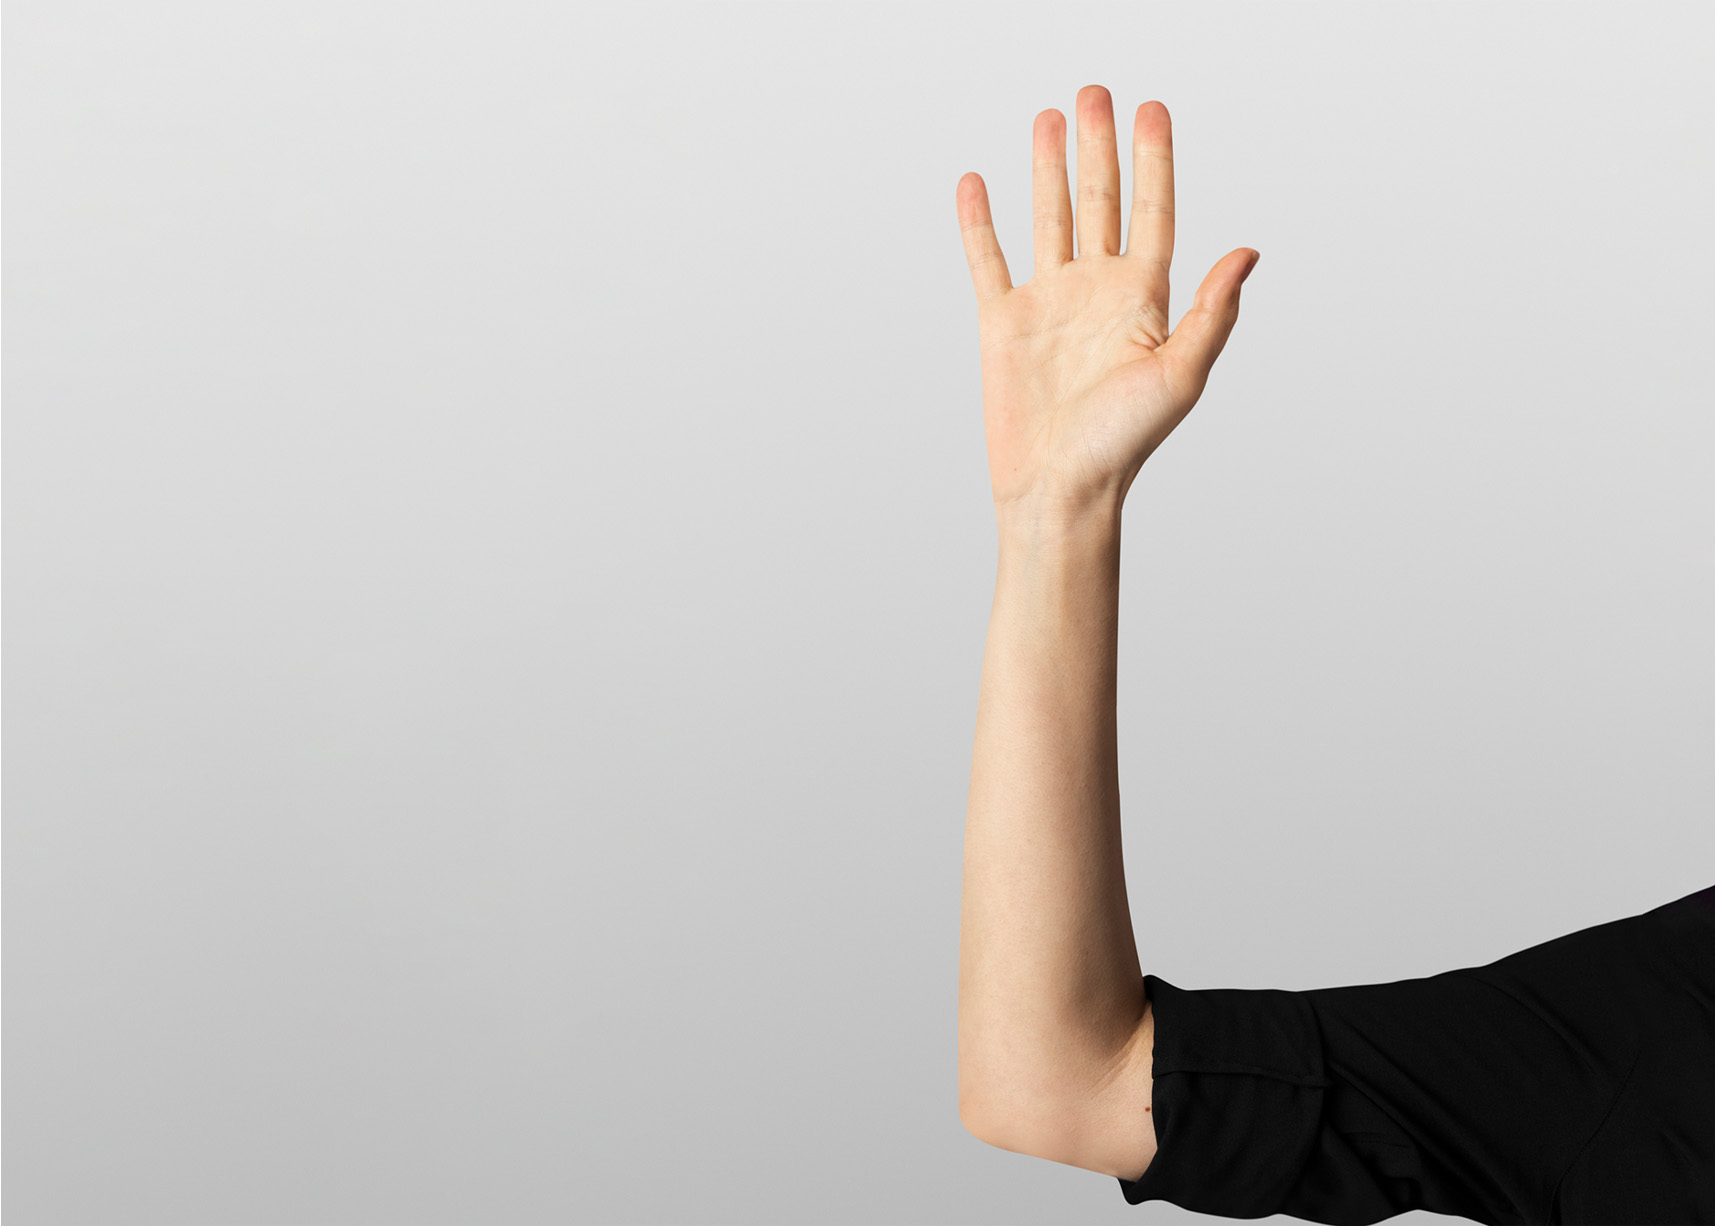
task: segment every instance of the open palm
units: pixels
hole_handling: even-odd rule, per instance
[[[1034,129],[1033,200],[1035,271],[1028,283],[1013,287],[993,228],[985,183],[975,172],[962,177],[957,192],[958,215],[978,300],[985,424],[994,496],[998,507],[1040,500],[1044,506],[1073,508],[1103,498],[1122,499],[1144,461],[1193,407],[1238,315],[1239,288],[1258,255],[1244,247],[1216,262],[1178,326],[1168,331],[1169,270],[1174,238],[1172,142],[1169,114],[1158,101],[1138,109],[1133,134],[1134,183],[1128,247],[1121,252],[1119,167],[1111,95],[1101,86],[1087,86],[1078,94],[1078,205],[1075,220],[1068,190],[1065,117],[1052,108],[1037,116]]]

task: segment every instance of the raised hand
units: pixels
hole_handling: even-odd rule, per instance
[[[1068,192],[1065,117],[1053,108],[1036,116],[1033,137],[1034,276],[1023,285],[1013,286],[993,228],[986,187],[978,173],[968,173],[957,184],[957,211],[978,302],[984,418],[996,510],[1027,509],[1033,513],[1074,513],[1102,502],[1117,510],[1142,464],[1195,404],[1238,316],[1240,286],[1260,254],[1242,247],[1221,258],[1202,281],[1190,310],[1169,333],[1169,272],[1174,240],[1174,194],[1171,125],[1167,109],[1159,101],[1140,105],[1132,128],[1133,186],[1128,242],[1121,251],[1120,180],[1112,99],[1106,88],[1091,85],[1077,96],[1078,185],[1076,217]]]

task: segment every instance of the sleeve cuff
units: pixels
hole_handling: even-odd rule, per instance
[[[1311,1007],[1296,993],[1273,989],[1181,989],[1151,974],[1143,978],[1154,1013],[1153,1112],[1158,1152],[1138,1180],[1118,1180],[1127,1203],[1161,1199],[1197,1212],[1240,1219],[1273,1215],[1295,1185],[1309,1157],[1317,1135],[1327,1086],[1319,1027]]]

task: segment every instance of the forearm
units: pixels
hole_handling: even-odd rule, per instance
[[[996,590],[982,669],[964,850],[959,993],[959,1068],[961,1113],[969,1126],[975,1121],[1048,1120],[1098,1088],[1138,1029],[1146,1005],[1124,882],[1115,724],[1120,540],[1118,499],[1098,511],[1050,520],[1003,516]]]

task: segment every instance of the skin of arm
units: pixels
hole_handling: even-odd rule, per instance
[[[1036,116],[1033,137],[1034,275],[1015,288],[995,237],[984,181],[972,172],[957,184],[957,212],[978,303],[984,419],[999,538],[996,586],[982,668],[964,846],[958,1008],[958,1083],[961,1121],[974,1136],[997,1147],[1128,1179],[1140,1177],[1157,1150],[1150,1106],[1153,1025],[1132,929],[1123,868],[1116,740],[1116,681],[1121,512],[1126,494],[1145,460],[1194,406],[1237,318],[1240,288],[1258,253],[1240,248],[1215,263],[1177,327],[1168,330],[1168,275],[1174,236],[1171,125],[1165,106],[1151,101],[1137,109],[1132,138],[1134,182],[1127,247],[1122,251],[1118,151],[1111,95],[1101,86],[1086,86],[1077,96],[1077,211],[1068,192],[1065,116],[1053,109]]]

